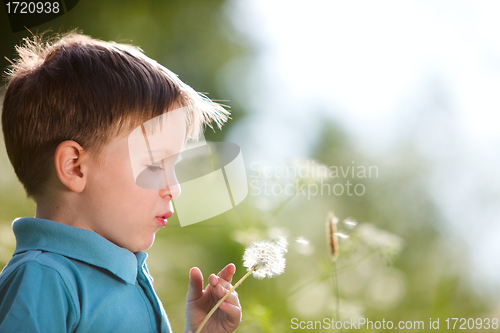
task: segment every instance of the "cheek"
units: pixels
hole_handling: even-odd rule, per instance
[[[154,207],[156,202],[159,197],[158,190],[145,189],[141,188],[134,184],[134,186],[131,190],[132,194],[130,197],[129,205],[129,209],[139,212],[140,211],[141,213],[148,212]]]
[[[101,201],[96,203],[101,205],[103,210],[108,211],[120,218],[126,218],[134,209],[138,208],[143,195],[140,188],[136,185],[134,181],[125,176],[117,170],[108,170],[110,171],[93,180],[94,196],[94,200]]]
[[[108,186],[113,189],[120,191],[124,191],[129,192],[134,190],[137,186],[135,182],[129,160],[125,160],[120,163],[110,163],[105,165],[103,174],[101,177],[101,181]]]

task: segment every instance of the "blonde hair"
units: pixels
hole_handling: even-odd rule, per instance
[[[230,114],[224,107],[192,89],[169,70],[143,54],[141,49],[131,45],[101,41],[73,31],[66,34],[54,36],[48,39],[38,36],[23,40],[22,45],[16,47],[18,57],[7,72],[7,87],[3,103],[2,126],[7,153],[17,175],[26,190],[28,197],[35,198],[43,192],[44,185],[48,179],[53,155],[58,145],[65,140],[75,140],[94,157],[111,139],[128,132],[142,123],[161,115],[176,106],[187,107],[187,139],[197,139],[205,126],[213,127],[212,122],[219,128],[228,120]]]

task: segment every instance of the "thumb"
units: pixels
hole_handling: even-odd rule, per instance
[[[186,298],[187,302],[188,301],[196,300],[197,299],[203,295],[203,276],[199,268],[197,267],[192,267],[189,273],[190,276],[188,290]]]

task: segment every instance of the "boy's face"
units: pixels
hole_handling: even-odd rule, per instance
[[[173,213],[172,199],[180,195],[180,187],[176,181],[173,169],[173,164],[163,163],[165,170],[161,170],[162,164],[156,163],[152,165],[148,150],[141,149],[144,139],[141,131],[134,131],[128,136],[115,139],[106,146],[97,158],[99,161],[90,162],[85,198],[87,228],[92,230],[119,246],[134,252],[146,250],[152,245],[157,231],[166,225],[166,221]],[[147,133],[148,142],[154,149],[154,160],[158,162],[167,157],[181,152],[186,134],[186,125],[184,115],[179,112],[168,112],[161,125],[153,134]],[[166,179],[168,173],[168,184],[163,183],[155,189],[141,187],[136,184],[135,170],[148,170],[166,175],[161,179]],[[135,142],[139,145],[130,144]]]

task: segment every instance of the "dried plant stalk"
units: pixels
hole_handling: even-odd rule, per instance
[[[338,223],[338,219],[339,218],[335,217],[333,210],[328,213],[326,224],[326,229],[327,245],[329,254],[332,261],[336,261],[338,257],[339,253],[339,247],[336,224]]]
[[[329,254],[332,261],[332,277],[333,281],[334,295],[336,298],[336,320],[339,321],[340,320],[339,311],[340,313],[340,308],[338,281],[336,263],[339,253],[339,247],[336,224],[338,223],[339,219],[335,216],[333,211],[329,211],[328,216],[327,214],[326,229],[327,245]],[[339,330],[342,332],[342,329]]]

